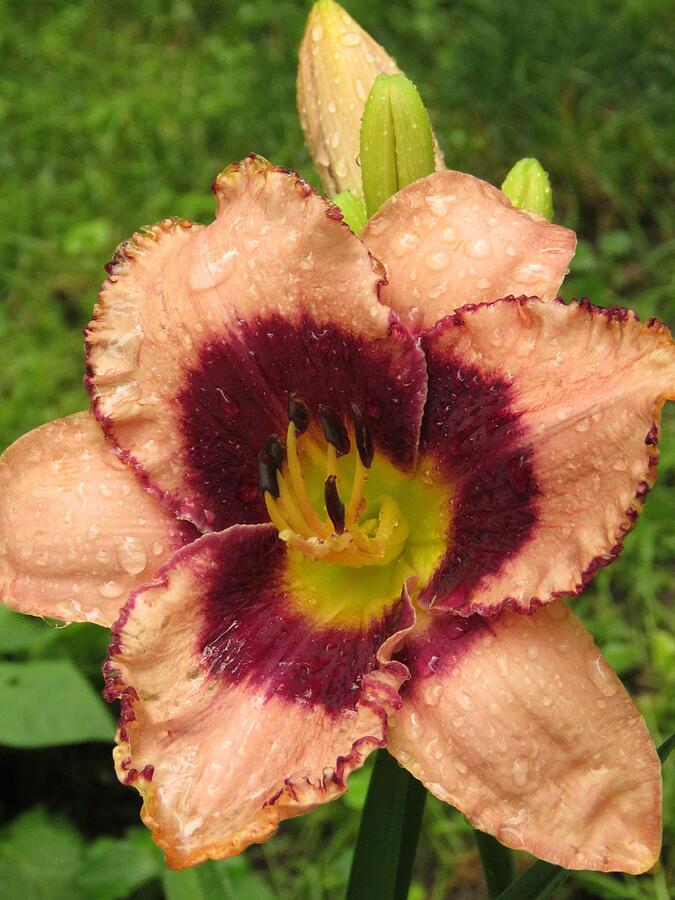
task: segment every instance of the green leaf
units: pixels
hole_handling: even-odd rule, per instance
[[[77,831],[65,820],[49,817],[43,809],[32,809],[13,822],[2,834],[0,841],[0,895],[31,900],[84,900],[85,896],[75,890],[75,876],[80,866],[83,850],[83,841]],[[11,894],[3,895],[1,891],[11,885]]]
[[[662,764],[664,764],[675,747],[675,733],[674,733],[660,745],[657,751]]]
[[[9,654],[26,653],[36,648],[40,648],[51,641],[54,637],[54,629],[49,628],[41,619],[14,612],[4,606],[0,605],[0,654]]]
[[[216,862],[206,862],[192,869],[177,871],[164,869],[163,882],[166,900],[275,900],[275,895],[260,875],[252,871],[245,857],[239,856]]]
[[[498,896],[498,900],[546,900],[559,885],[563,883],[571,873],[559,866],[542,861],[538,861],[531,866],[505,890]]]
[[[377,756],[361,821],[346,896],[347,900],[403,900],[407,897],[426,795],[426,789],[384,750],[378,750]]]
[[[131,829],[123,839],[115,839],[107,837],[100,838],[87,847],[80,867],[75,878],[75,883],[82,896],[92,900],[122,900],[144,884],[156,878],[160,878],[164,867],[161,851],[153,842],[148,831],[140,829]]]
[[[68,660],[46,660],[27,662],[0,662],[0,744],[26,748],[70,744],[88,741],[112,741],[114,733],[113,718],[104,703],[74,666]]]
[[[475,829],[474,834],[479,851],[484,874],[490,898],[497,897],[511,884],[515,877],[515,865],[513,852],[490,835]]]

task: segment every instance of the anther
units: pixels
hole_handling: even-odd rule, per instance
[[[325,480],[324,493],[324,498],[327,512],[337,534],[343,534],[345,527],[345,507],[339,495],[337,487],[337,480],[335,475],[331,475]]]
[[[264,450],[267,452],[274,462],[277,470],[281,470],[285,456],[285,449],[280,439],[277,435],[271,435],[265,443]]]
[[[319,407],[319,416],[325,437],[328,443],[334,447],[338,456],[346,455],[350,450],[351,444],[345,427],[339,415],[330,407],[321,404]]]
[[[374,448],[371,433],[365,416],[360,407],[356,404],[352,402],[351,406],[356,445],[360,460],[365,468],[369,469],[372,464],[374,456]]]
[[[289,419],[295,426],[297,434],[300,435],[306,431],[310,422],[310,413],[307,404],[293,393],[289,395],[288,404],[288,415]]]
[[[271,454],[266,450],[261,450],[258,456],[258,480],[259,486],[263,494],[268,493],[276,500],[279,496],[279,488],[277,474],[277,466],[275,461]]]

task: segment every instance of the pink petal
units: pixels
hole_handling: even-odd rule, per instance
[[[152,497],[147,494],[106,443],[98,425],[87,411],[43,425],[17,440],[0,458],[0,599],[10,607],[21,612],[58,618],[67,621],[89,621],[108,626],[116,619],[130,589],[150,579],[155,569],[195,534],[191,527],[170,517]]]
[[[505,604],[526,611],[555,597],[579,593],[601,567],[616,559],[626,534],[634,526],[648,490],[656,478],[658,424],[664,399],[675,396],[675,345],[666,327],[654,320],[641,324],[631,311],[598,309],[585,302],[568,306],[526,298],[508,299],[464,309],[442,321],[423,339],[429,371],[429,395],[421,441],[421,455],[435,460],[444,477],[455,482],[448,555],[423,599],[430,606],[453,608],[462,614],[498,612]]]
[[[551,299],[556,296],[575,250],[576,240],[573,231],[550,223],[538,216],[514,208],[502,192],[488,183],[470,175],[454,171],[441,171],[415,182],[391,198],[368,224],[362,237],[371,250],[386,266],[389,283],[383,290],[382,297],[401,317],[403,322],[413,331],[422,330],[467,303],[488,301],[511,294],[526,294]]]
[[[267,840],[282,819],[304,812],[343,793],[349,772],[361,766],[368,753],[385,742],[387,714],[400,703],[398,688],[407,670],[378,651],[396,629],[409,624],[410,608],[398,599],[376,619],[348,628],[311,618],[298,606],[285,581],[286,548],[272,525],[234,526],[224,533],[206,535],[174,556],[154,583],[133,594],[115,629],[112,654],[106,666],[108,697],[123,700],[115,759],[119,778],[136,786],[144,797],[143,817],[174,868],[236,854],[251,843]]]
[[[338,210],[314,193],[303,180],[254,157],[224,171],[214,183],[219,215],[207,228],[169,220],[132,239],[117,256],[88,331],[89,379],[95,411],[107,432],[166,505],[206,530],[218,530],[233,524],[268,520],[257,486],[256,457],[271,433],[285,433],[288,393],[297,392],[315,414],[321,402],[346,415],[353,400],[369,412],[375,445],[398,465],[409,469],[414,463],[427,382],[423,354],[377,298],[382,279],[380,266],[342,222]]]
[[[642,717],[576,617],[559,601],[529,617],[507,612],[486,622],[476,617],[459,629],[456,616],[445,614],[424,621],[427,629],[411,640],[400,658],[411,668],[412,680],[400,711],[392,717],[388,749],[439,798],[457,807],[476,827],[496,836],[501,842],[567,868],[640,873],[650,868],[658,857],[661,835],[660,809],[661,783],[659,760]]]

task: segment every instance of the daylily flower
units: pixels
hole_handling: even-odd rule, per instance
[[[416,182],[385,203],[360,240],[342,223],[339,211],[297,176],[252,156],[220,173],[214,184],[218,216],[208,227],[171,219],[132,237],[115,255],[85,340],[92,410],[39,428],[10,447],[0,461],[0,596],[16,610],[115,625],[106,669],[107,696],[122,700],[115,761],[117,774],[143,794],[143,817],[174,868],[233,854],[272,835],[279,822],[338,796],[372,750],[383,745],[430,790],[505,843],[569,867],[642,872],[654,864],[660,845],[660,774],[658,758],[642,717],[562,597],[576,594],[618,553],[655,478],[659,411],[675,392],[675,346],[665,326],[627,311],[554,301],[575,245],[574,233],[513,207],[499,190],[469,175],[443,170]]]

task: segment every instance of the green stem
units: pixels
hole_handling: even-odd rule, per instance
[[[346,900],[406,900],[408,893],[426,794],[426,789],[384,750],[379,750],[377,754],[359,829],[346,896]]]
[[[515,864],[512,851],[500,843],[490,835],[477,830],[474,833],[478,848],[490,898],[497,898],[515,879]]]

